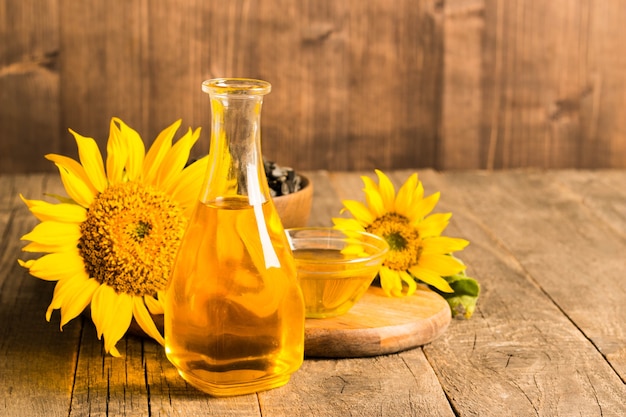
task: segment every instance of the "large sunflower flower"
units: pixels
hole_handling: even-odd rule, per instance
[[[163,345],[164,341],[150,314],[163,314],[161,300],[175,255],[200,189],[206,166],[206,157],[186,167],[191,149],[199,137],[200,129],[190,130],[173,145],[173,138],[180,125],[180,120],[163,130],[146,153],[144,144],[138,133],[117,118],[112,118],[107,146],[106,168],[96,141],[70,130],[77,143],[80,162],[57,154],[45,155],[57,166],[68,197],[56,196],[57,204],[21,197],[30,210],[41,222],[21,239],[31,241],[22,249],[27,252],[46,253],[38,259],[18,260],[33,276],[56,283],[52,300],[45,315],[49,322],[54,309],[60,309],[60,328],[89,307],[99,338],[104,337],[105,351],[119,357],[115,344],[124,336],[133,318],[146,333]]]
[[[387,295],[400,296],[413,294],[417,287],[416,279],[443,291],[451,293],[454,292],[445,278],[459,273],[465,269],[464,264],[450,254],[467,247],[469,242],[463,239],[441,236],[451,217],[451,213],[440,213],[430,214],[439,200],[439,192],[424,198],[424,189],[416,174],[411,175],[398,191],[397,195],[394,187],[390,180],[383,172],[376,170],[378,185],[369,177],[363,176],[366,203],[353,200],[343,200],[344,210],[352,214],[353,218],[333,218],[334,227],[344,230],[363,230],[381,236],[388,242],[390,250],[379,271],[380,284]]]

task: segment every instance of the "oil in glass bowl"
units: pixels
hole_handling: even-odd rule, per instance
[[[389,249],[385,240],[375,235],[364,232],[344,232],[333,228],[317,227],[289,229],[287,231],[296,264],[298,278],[305,302],[306,318],[326,318],[338,316],[347,313],[365,293],[375,277]]]

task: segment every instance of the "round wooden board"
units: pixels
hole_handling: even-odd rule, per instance
[[[339,317],[322,319],[306,319],[305,328],[305,356],[310,357],[328,357],[337,358],[373,356],[398,352],[426,344],[440,336],[447,328],[451,320],[451,314],[447,301],[436,293],[424,288],[419,288],[414,295],[401,298],[387,297],[380,287],[370,287],[361,300],[347,313]]]

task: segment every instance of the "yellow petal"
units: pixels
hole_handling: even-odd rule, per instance
[[[425,238],[440,236],[447,226],[452,215],[452,213],[436,213],[428,216],[421,221],[417,220],[411,222],[411,226],[415,227],[418,231],[420,237]]]
[[[123,293],[118,296],[120,302],[116,310],[116,314],[112,316],[107,328],[103,334],[105,342],[105,351],[110,353],[114,356],[120,356],[115,346],[120,339],[126,334],[132,320],[133,312],[133,297]]]
[[[30,260],[24,261],[20,259],[17,259],[19,265],[27,269],[30,269],[34,264],[35,260]]]
[[[451,256],[439,254],[426,254],[422,253],[419,259],[419,266],[428,269],[435,271],[442,276],[451,276],[465,270],[466,266]]]
[[[86,212],[85,208],[79,205],[65,203],[53,204],[40,200],[27,200],[21,193],[20,195],[21,200],[26,204],[30,211],[37,218],[42,221],[50,220],[71,223],[81,223],[86,220]]]
[[[418,182],[418,177],[416,173],[413,173],[400,188],[396,197],[395,204],[395,208],[396,212],[408,218],[409,218],[408,213],[412,204],[413,200],[413,193],[417,186]]]
[[[72,169],[68,169],[66,165],[55,162],[55,164],[59,170],[60,176],[65,189],[69,196],[71,198],[78,204],[86,208],[89,207],[92,202],[97,191],[83,172],[82,173],[77,173]]]
[[[31,242],[21,249],[24,252],[48,253],[59,252],[67,252],[72,250],[76,248],[76,242],[67,242],[59,244],[46,244],[35,242]]]
[[[172,147],[172,141],[176,132],[180,126],[182,121],[179,119],[173,123],[173,124],[161,131],[148,151],[144,163],[144,170],[143,174],[145,183],[156,185],[156,181],[159,168],[163,160]]]
[[[61,307],[61,320],[60,324],[61,328],[70,321],[82,313],[92,300],[94,294],[101,285],[99,282],[92,278],[87,278],[76,285],[75,291],[67,295],[63,300]],[[86,277],[85,273],[82,277]]]
[[[332,218],[332,221],[336,229],[345,230],[361,231],[365,231],[365,229],[356,219],[352,218]]]
[[[435,237],[424,239],[422,243],[423,248],[422,251],[423,254],[449,254],[463,249],[470,243],[467,240],[459,238],[454,238],[443,236]]]
[[[151,296],[144,296],[144,301],[150,313],[155,315],[159,315],[164,313],[163,303],[159,300],[158,300]]]
[[[80,181],[84,182],[87,187],[91,190],[94,195],[97,191],[95,187],[94,187],[86,173],[84,167],[77,161],[73,159],[66,156],[55,154],[48,154],[44,157],[57,165],[57,166],[61,166],[73,176],[78,178]]]
[[[31,232],[28,233],[20,238],[23,240],[28,240],[47,245],[64,245],[68,243],[72,243],[77,244],[81,236],[80,225],[75,223],[66,223],[54,221],[45,221],[36,225]]]
[[[46,313],[46,320],[50,321],[53,310],[60,309],[68,295],[78,291],[82,282],[87,279],[86,273],[73,276],[69,276],[61,279],[56,283],[53,294],[53,297]]]
[[[428,197],[422,199],[415,202],[408,212],[408,217],[413,220],[419,219],[423,219],[427,215],[433,210],[439,200],[440,196],[440,192],[436,192]]]
[[[387,296],[393,296],[398,297],[402,296],[402,281],[400,276],[399,271],[395,271],[383,266],[379,271],[379,275],[382,289],[383,289]]]
[[[116,123],[117,118],[112,118],[110,124],[110,130],[107,145],[107,158],[106,163],[107,179],[110,184],[117,184],[124,181],[125,167],[128,157],[128,149],[123,144],[120,130]]]
[[[29,269],[30,274],[41,279],[51,281],[57,281],[65,277],[73,276],[84,272],[84,265],[82,259],[77,252],[69,252],[53,253],[45,255],[35,260],[24,261],[18,260],[19,264],[24,267]]]
[[[167,154],[159,168],[157,183],[162,185],[163,188],[167,189],[171,187],[172,183],[188,162],[191,149],[198,139],[200,134],[200,130],[199,128],[192,132],[190,128],[185,135],[175,143],[170,152]]]
[[[368,257],[371,253],[366,252],[363,245],[360,241],[358,235],[355,240],[349,243],[341,249],[341,253],[348,256],[353,257],[362,257],[360,258]],[[350,232],[346,232],[346,236],[350,236]]]
[[[206,156],[191,164],[180,173],[172,184],[171,188],[165,191],[185,209],[188,219],[199,197],[202,188],[203,180],[208,164],[208,157]]]
[[[451,293],[453,291],[449,284],[440,275],[433,271],[429,269],[423,268],[419,266],[414,266],[409,269],[409,272],[419,279],[425,283],[433,286],[442,291]]]
[[[126,175],[129,181],[140,179],[143,169],[143,164],[145,156],[145,146],[139,134],[127,125],[120,118],[114,118],[120,127],[120,135],[122,146],[128,149],[126,153],[127,157],[125,168]]]
[[[79,158],[88,178],[98,192],[103,192],[107,186],[107,181],[104,169],[104,165],[101,153],[95,140],[92,138],[85,137],[70,129],[70,133],[74,136],[78,146]]]
[[[380,217],[385,214],[385,206],[377,184],[375,184],[371,178],[363,176],[362,179],[365,185],[364,191],[368,207],[375,217]]]
[[[92,318],[97,330],[98,338],[104,336],[104,343],[105,351],[114,355],[120,355],[115,347],[116,343],[122,338],[128,329],[132,320],[133,312],[133,297],[125,293],[116,293],[112,287],[102,284],[95,292],[91,303],[92,309]]]
[[[405,271],[400,271],[400,276],[403,282],[407,285],[407,289],[405,294],[403,295],[409,296],[413,294],[416,290],[417,288],[417,284],[415,280],[410,274]]]
[[[395,188],[389,178],[380,170],[376,169],[375,172],[377,174],[379,182],[379,191],[382,198],[386,213],[395,211]]]
[[[423,182],[419,181],[413,193],[413,201],[417,201],[423,198],[424,194]]]
[[[93,295],[93,298],[91,304],[91,313],[92,319],[96,328],[98,338],[101,338],[103,333],[105,320],[109,307],[107,304],[107,293],[113,292],[115,294],[113,289],[107,285],[102,284],[96,291]]]
[[[157,328],[144,303],[141,297],[134,297],[133,306],[133,316],[137,322],[144,332],[157,341],[159,344],[164,345],[164,339]]]
[[[354,217],[361,225],[366,226],[370,224],[374,221],[376,217],[372,213],[363,203],[357,201],[351,200],[345,200],[342,202],[346,210],[349,210]]]

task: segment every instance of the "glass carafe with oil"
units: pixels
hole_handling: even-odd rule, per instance
[[[297,282],[295,264],[280,218],[270,197],[261,154],[260,121],[263,96],[271,91],[271,85],[265,81],[246,79],[216,79],[203,82],[203,91],[210,95],[212,120],[208,167],[204,186],[186,231],[167,287],[164,318],[166,355],[184,379],[197,388],[215,396],[239,395],[274,388],[285,384],[302,363],[304,348],[304,302]]]

